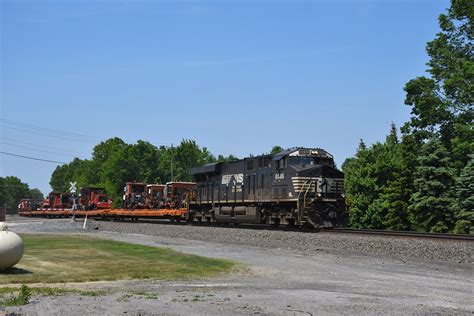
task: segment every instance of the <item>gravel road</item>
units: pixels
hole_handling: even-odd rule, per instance
[[[68,285],[69,287],[106,290],[107,294],[99,297],[80,297],[73,295],[58,297],[34,297],[33,302],[26,306],[5,309],[5,311],[33,315],[55,314],[60,315],[100,314],[107,315],[152,315],[156,314],[177,315],[213,315],[217,314],[240,315],[395,314],[453,314],[470,315],[474,314],[473,259],[474,242],[423,239],[412,239],[396,237],[294,232],[232,228],[171,225],[147,223],[100,222],[88,221],[87,230],[82,230],[82,223],[75,223],[70,220],[44,220],[11,218],[10,229],[20,233],[77,233],[140,244],[167,247],[183,252],[205,256],[232,259],[243,263],[245,267],[232,274],[207,280],[197,280],[182,282],[134,281],[105,282]]]

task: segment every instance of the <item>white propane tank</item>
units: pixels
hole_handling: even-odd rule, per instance
[[[24,245],[23,241],[20,236],[13,232],[8,231],[8,225],[4,222],[0,222],[0,269],[11,268],[20,261],[23,256],[24,250]]]

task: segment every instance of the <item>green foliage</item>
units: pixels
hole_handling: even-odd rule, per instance
[[[215,158],[211,154],[205,147],[201,149],[194,140],[183,140],[180,144],[176,149],[172,149],[172,154],[174,165],[174,169],[173,180],[190,181],[192,180],[191,176],[188,174],[188,170],[192,167],[199,166],[215,161]]]
[[[453,0],[447,14],[440,14],[439,23],[441,30],[437,35],[435,39],[427,44],[427,51],[430,58],[428,71],[431,77],[419,77],[408,82],[404,88],[407,93],[405,103],[412,108],[412,117],[408,125],[416,132],[422,132],[419,136],[428,139],[435,130],[439,130],[441,139],[447,142],[454,136],[454,124],[472,124],[474,105],[474,24],[474,7],[471,0]],[[449,149],[448,143],[443,144]]]
[[[102,296],[106,294],[106,292],[102,290],[96,291],[87,291],[71,288],[50,287],[38,286],[28,287],[30,291],[30,297],[34,295],[47,296],[62,296],[70,294],[76,294],[82,296],[86,296],[95,297]],[[14,298],[18,297],[21,293],[21,288],[13,287],[2,287],[0,290],[0,302],[5,301],[5,296],[10,294],[10,298]],[[25,297],[25,294],[22,295]]]
[[[474,234],[474,233],[472,230],[473,224],[472,226],[472,221],[466,220],[460,220],[456,222],[455,227],[453,231],[453,233],[458,234]]]
[[[395,178],[395,172],[399,171],[401,167],[400,160],[401,153],[398,144],[398,137],[396,129],[393,124],[391,131],[387,138],[385,143],[377,143],[367,148],[362,140],[361,141],[356,156],[345,161],[342,168],[346,175],[346,202],[349,208],[350,218],[350,225],[354,227],[379,229],[384,228],[387,215],[391,210],[391,205],[387,197],[396,194],[395,189],[388,189],[390,180]]]
[[[9,176],[5,177],[0,177],[0,207],[7,206],[7,212],[17,212],[17,207],[21,199],[29,198],[38,200],[43,199],[43,195],[39,189],[29,189],[28,184],[22,182],[19,178],[13,176]]]
[[[403,135],[401,143],[393,148],[394,155],[392,159],[393,165],[393,177],[388,181],[388,185],[384,189],[384,193],[383,197],[386,215],[383,222],[385,228],[393,230],[410,230],[410,224],[408,218],[408,208],[410,204],[410,198],[413,191],[414,173],[416,165],[416,156],[414,139],[409,135]]]
[[[271,151],[271,154],[278,154],[278,153],[283,151],[284,149],[280,146],[277,145],[273,147]]]
[[[408,82],[405,87],[406,95],[405,103],[412,108],[412,119],[405,126],[405,131],[410,132],[420,141],[435,137],[441,140],[450,153],[457,176],[467,163],[469,155],[474,152],[474,131],[473,127],[474,111],[474,24],[474,7],[471,0],[453,0],[447,14],[440,14],[439,21],[441,31],[434,40],[427,44],[427,50],[430,60],[427,65],[430,77],[419,77]]]
[[[409,216],[412,227],[418,231],[447,232],[453,228],[455,219],[451,207],[453,202],[452,189],[454,185],[453,171],[448,151],[438,139],[432,139],[423,145],[420,154],[417,159],[418,165],[415,172],[414,191],[410,201]]]
[[[184,140],[176,147],[158,147],[148,142],[140,140],[135,144],[128,144],[119,138],[115,137],[102,142],[94,147],[91,160],[75,159],[68,164],[58,166],[51,176],[50,184],[55,191],[66,191],[69,187],[69,182],[74,181],[78,182],[78,187],[91,186],[105,187],[113,199],[115,206],[119,205],[122,197],[124,184],[130,181],[135,181],[149,183],[165,183],[171,181],[191,181],[192,179],[188,173],[189,168],[217,161],[233,161],[238,159],[230,154],[227,158],[221,155],[216,159],[205,147],[201,148],[194,140]]]
[[[9,298],[5,300],[0,302],[0,305],[5,306],[22,306],[28,304],[31,297],[31,290],[28,286],[24,285],[22,285],[19,292],[16,296],[14,295],[13,295]]]
[[[428,76],[421,76],[409,81],[405,86],[406,95],[405,104],[411,108],[411,119],[402,128],[403,136],[400,144],[393,124],[390,134],[384,143],[377,143],[368,148],[362,140],[356,155],[345,162],[343,168],[346,173],[347,204],[350,212],[350,225],[357,227],[446,232],[453,230],[457,232],[473,231],[474,209],[474,180],[472,168],[472,155],[474,151],[474,36],[474,7],[471,0],[453,0],[447,14],[440,14],[439,21],[441,30],[431,42],[427,43],[427,52],[430,58],[428,65]]]
[[[36,200],[40,200],[44,199],[43,193],[38,189],[36,188],[32,188],[34,189],[30,189],[29,196],[29,198]]]
[[[70,187],[69,181],[73,180],[73,175],[79,186],[80,186],[86,181],[85,177],[82,173],[89,168],[87,168],[87,160],[83,160],[76,158],[68,164],[65,164],[57,167],[53,173],[51,179],[50,184],[53,189],[53,191],[62,192],[66,191]]]
[[[239,160],[239,158],[230,154],[230,155],[226,157],[222,155],[218,155],[217,160],[217,162],[232,162],[238,160]]]
[[[456,229],[461,231],[461,227],[465,227],[464,231],[468,233],[471,227],[474,228],[474,155],[470,155],[470,160],[461,173],[459,177],[456,182],[455,193],[455,201],[453,204],[453,210],[455,214],[455,218],[459,221],[456,224]]]

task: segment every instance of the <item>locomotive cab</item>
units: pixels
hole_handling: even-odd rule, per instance
[[[276,173],[275,181],[279,178],[284,178],[285,173],[291,180],[288,184],[290,187],[290,194],[297,199],[297,212],[299,218],[306,218],[309,223],[313,226],[331,227],[338,226],[342,223],[345,216],[344,193],[344,174],[336,168],[333,156],[321,149],[294,149],[279,154],[274,157]]]

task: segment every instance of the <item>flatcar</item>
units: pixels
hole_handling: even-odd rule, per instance
[[[197,187],[193,192],[189,201],[188,220],[195,222],[242,223],[251,223],[296,226],[308,226],[316,228],[329,228],[343,225],[348,217],[344,201],[344,174],[336,168],[333,156],[323,149],[315,148],[293,148],[278,153],[246,158],[238,161],[222,163],[214,163],[191,169],[190,173],[195,179]]]

